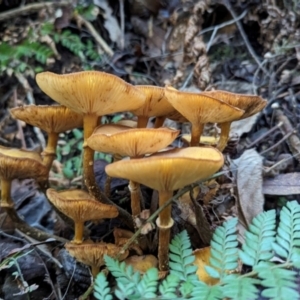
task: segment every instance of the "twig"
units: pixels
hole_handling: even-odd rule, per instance
[[[125,30],[125,25],[124,8],[124,0],[119,0],[119,9],[120,19],[121,35],[122,33],[121,38],[120,45],[122,50],[124,49],[125,45],[125,34],[124,36]]]
[[[34,3],[22,6],[15,9],[13,9],[3,12],[5,13],[0,13],[0,22],[3,21],[10,19],[13,19],[22,14],[26,14],[33,13],[39,11],[44,8],[49,8],[53,6],[66,6],[72,4],[71,1],[56,1],[54,2],[50,2]]]
[[[113,50],[109,47],[105,41],[98,33],[92,24],[88,21],[78,14],[74,14],[74,17],[77,22],[84,24],[84,26],[88,29],[90,33],[94,38],[95,40],[106,53],[107,53],[111,58],[114,54]]]
[[[229,0],[224,0],[224,4],[229,12],[230,12],[232,16],[235,21],[241,35],[249,52],[255,61],[258,65],[260,69],[262,69],[265,74],[269,77],[270,77],[270,75],[267,69],[264,67],[263,66],[255,52],[251,45],[243,28],[240,21],[238,20],[236,14],[231,5]]]
[[[26,144],[24,136],[24,133],[22,127],[21,122],[20,120],[16,120],[18,131],[18,137],[21,141],[21,145],[23,149],[26,149]],[[13,96],[14,102],[14,106],[17,107],[17,89],[14,89]]]

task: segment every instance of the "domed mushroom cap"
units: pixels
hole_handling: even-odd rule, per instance
[[[41,156],[36,152],[20,149],[11,148],[0,146],[0,177],[9,180],[18,178],[19,179],[34,178],[43,179],[47,179],[48,173],[46,166],[42,162]]]
[[[144,102],[145,97],[144,93],[116,76],[102,72],[94,71],[84,71],[75,73],[60,75],[49,72],[43,72],[36,75],[36,80],[41,90],[54,100],[80,114],[94,114],[99,116],[113,113],[123,111],[133,110],[139,108]]]
[[[180,131],[166,128],[159,128],[155,129],[151,128],[145,128],[133,129],[129,127],[120,125],[104,125],[96,128],[93,134],[88,138],[87,142],[88,146],[97,151],[109,153],[116,153],[125,156],[135,157],[138,156],[156,152],[164,148],[174,141]]]
[[[104,263],[104,254],[114,258],[119,255],[119,260],[125,259],[129,254],[128,250],[121,252],[122,247],[119,247],[113,244],[107,243],[84,243],[80,244],[66,243],[65,247],[72,257],[73,256],[77,260],[82,263],[90,266],[101,267]]]
[[[170,87],[165,87],[165,95],[174,108],[187,119],[193,124],[216,123],[230,122],[239,119],[244,113],[244,111],[236,107],[234,107],[222,101],[208,96],[202,93],[193,93],[181,91],[175,89]]]
[[[213,90],[215,91],[209,91],[201,93],[211,97],[219,99],[222,101],[245,111],[242,117],[242,118],[246,118],[251,116],[257,113],[263,109],[266,105],[267,101],[262,98],[262,97],[254,95],[241,94],[233,93],[225,91],[217,90]]]
[[[33,105],[28,105],[10,109],[10,112],[14,118],[21,120],[33,126],[39,127],[46,132],[50,132],[59,133],[76,128],[83,126],[83,116],[75,112],[64,106],[56,105],[49,106],[47,105],[39,105],[41,106]]]
[[[171,104],[167,101],[167,99],[164,94],[164,88],[155,86],[147,85],[140,85],[135,87],[140,90],[146,95],[146,99],[144,103],[144,105],[137,109],[130,111],[134,114],[138,116],[145,116],[149,117],[160,116],[164,116],[174,111],[174,109]]]
[[[148,254],[150,255],[144,255],[140,256],[136,255],[131,256],[125,259],[124,261],[126,264],[127,265],[131,265],[135,271],[138,271],[143,274],[149,269],[152,268],[156,268],[158,264],[158,260],[154,255]]]
[[[112,177],[116,177],[125,178],[145,185],[153,189],[160,191],[172,191],[181,188],[198,180],[207,178],[213,174],[221,168],[224,162],[223,156],[221,152],[211,147],[190,147],[188,148],[180,148],[156,154],[146,158],[126,160],[119,161],[106,166],[105,170],[108,175]]]
[[[76,190],[78,189],[57,192],[57,191],[51,188],[47,190],[47,196],[52,203],[63,213],[71,218],[76,222],[82,222],[90,220],[96,220],[106,218],[114,218],[118,216],[118,211],[116,207],[111,205],[108,205],[98,202],[87,193],[81,190]]]

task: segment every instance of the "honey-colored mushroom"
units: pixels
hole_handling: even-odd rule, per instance
[[[208,178],[222,167],[224,161],[222,153],[216,149],[209,147],[190,147],[188,148],[172,150],[156,154],[146,158],[127,160],[123,160],[106,166],[105,170],[107,174],[113,177],[117,177],[124,178],[138,182],[158,191],[159,195],[159,206],[161,206],[172,197],[174,190],[181,188],[198,180]],[[156,222],[159,228],[159,247],[158,252],[159,268],[162,272],[168,270],[168,255],[170,235],[170,229],[173,225],[173,221],[171,217],[171,206],[167,206],[160,214]]]
[[[97,201],[86,192],[78,189],[62,191],[58,192],[53,189],[48,189],[46,194],[49,199],[55,206],[59,210],[74,221],[75,227],[75,231],[74,238],[72,242],[78,244],[82,243],[84,227],[84,222],[92,220],[98,220],[106,218],[114,218],[118,216],[118,209],[114,206],[104,204]]]

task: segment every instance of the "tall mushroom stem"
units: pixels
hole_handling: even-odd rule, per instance
[[[100,271],[100,267],[99,267],[96,265],[92,265],[91,267],[91,271],[93,278],[97,278],[96,277]]]
[[[138,116],[137,128],[146,128],[148,123],[149,118],[144,116]]]
[[[134,217],[140,214],[141,210],[140,199],[140,184],[136,182],[132,181],[130,181],[129,184],[129,188],[131,196],[131,206],[132,216]]]
[[[217,148],[222,152],[225,148],[227,144],[229,138],[230,128],[231,122],[224,122],[226,123],[221,123],[217,125],[221,128],[221,132]]]
[[[14,205],[13,201],[11,197],[11,184],[12,180],[10,179],[3,179],[2,177],[1,182],[1,207],[14,207]]]
[[[168,271],[169,261],[169,250],[170,234],[170,230],[174,223],[173,219],[171,217],[171,205],[169,205],[159,214],[159,218],[157,219],[156,223],[159,229],[159,245],[158,250],[159,270],[162,271]],[[173,196],[173,192],[171,191],[159,191],[159,205],[160,207],[166,202]]]
[[[166,118],[167,117],[162,116],[160,117],[156,117],[154,125],[154,128],[157,128],[162,127]]]
[[[46,147],[42,153],[41,154],[43,158],[43,164],[47,167],[48,171],[50,170],[54,159],[55,159],[56,155],[56,150],[59,134],[54,132],[50,132],[49,134],[48,132],[48,138]]]
[[[119,212],[119,216],[129,228],[133,228],[133,222],[130,214],[126,211],[114,203],[102,193],[96,182],[94,171],[94,150],[87,145],[86,141],[91,135],[98,124],[98,120],[99,116],[93,115],[84,115],[84,121],[83,119],[84,127],[84,132],[83,155],[83,170],[84,182],[90,194],[99,201],[100,201],[106,204],[115,205],[117,208]]]
[[[201,124],[197,125],[192,125],[191,134],[191,139],[190,146],[199,146],[200,138],[203,131],[204,125],[205,124]]]
[[[81,244],[83,239],[84,227],[84,222],[80,222],[76,221],[78,222],[73,222],[75,223],[74,226],[74,237],[72,242],[76,244]]]

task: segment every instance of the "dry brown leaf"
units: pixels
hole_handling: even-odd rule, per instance
[[[243,225],[246,229],[251,222],[253,218],[263,211],[264,198],[262,190],[262,169],[263,165],[262,162],[263,158],[253,149],[245,151],[242,156],[238,159],[234,160],[233,168],[237,168],[236,177],[237,186],[238,194],[238,204],[237,202],[238,210],[239,224]]]
[[[194,263],[198,268],[196,273],[200,281],[204,282],[209,285],[214,285],[218,283],[219,279],[214,278],[209,275],[205,270],[205,266],[211,266],[209,262],[210,257],[210,253],[211,247],[206,247],[204,248],[195,250],[193,253],[195,255],[195,259]]]
[[[235,136],[236,134],[239,138],[240,137],[245,133],[246,133],[250,132],[253,126],[256,122],[257,118],[258,118],[259,114],[256,114],[252,116],[241,120],[236,121],[231,124],[230,132],[230,136]]]
[[[300,173],[294,173],[280,174],[276,176],[273,178],[268,178],[264,180],[263,185],[263,192],[264,194],[273,195],[285,195],[300,194],[300,184],[299,186],[300,178]]]

